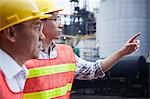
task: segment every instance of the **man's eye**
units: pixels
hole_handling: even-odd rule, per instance
[[[35,24],[37,25],[32,25],[32,27],[34,30],[39,32],[43,30],[43,24]]]
[[[42,29],[39,27],[33,27],[36,31],[40,31]]]

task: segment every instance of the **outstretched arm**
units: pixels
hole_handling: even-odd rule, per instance
[[[104,59],[103,58],[101,65],[102,63],[102,68],[104,72],[105,72],[112,68],[113,64],[114,64],[120,60],[120,59],[126,55],[128,55],[135,51],[140,47],[139,42],[140,41],[135,39],[141,34],[139,33],[136,34],[136,35],[132,37],[126,42],[122,48],[111,55]]]

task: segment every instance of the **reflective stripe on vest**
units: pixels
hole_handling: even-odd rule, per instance
[[[76,62],[75,57],[73,51],[71,47],[67,45],[56,45],[56,47],[58,55],[56,58],[52,59],[38,59],[30,60],[25,64],[29,70],[29,75],[25,85],[24,92],[24,99],[49,99],[53,98],[62,99],[69,99],[71,89],[73,80],[74,78],[75,66]]]
[[[54,98],[59,96],[63,96],[63,95],[67,94],[68,91],[71,91],[72,84],[70,83],[69,83],[65,86],[64,86],[57,88],[49,90],[38,92],[36,92],[24,94],[24,99],[47,99]]]
[[[64,72],[75,71],[75,64],[74,63],[72,64],[63,64],[59,65],[49,66],[42,67],[29,69],[29,73],[28,78],[30,78],[42,76],[46,75],[59,73]]]

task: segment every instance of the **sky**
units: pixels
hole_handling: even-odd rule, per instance
[[[68,14],[70,14],[71,10],[71,5],[69,1],[71,0],[55,0],[56,6],[58,6],[62,8],[64,8],[64,9],[63,13]],[[99,0],[87,0],[85,1],[89,2],[90,6],[89,4],[89,10],[92,11],[94,10],[92,9],[98,6],[98,4]],[[80,7],[83,7],[83,3],[84,5],[83,1],[85,0],[79,0],[79,3]]]

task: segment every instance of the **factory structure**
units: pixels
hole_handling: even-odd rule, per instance
[[[139,38],[141,45],[139,50],[131,55],[132,56],[143,56],[147,57],[150,53],[150,12],[149,8],[150,2],[149,0],[99,0],[98,5],[93,12],[88,11],[88,7],[89,5],[88,0],[84,0],[83,7],[84,8],[79,8],[79,0],[70,0],[71,10],[71,14],[69,15],[62,15],[64,20],[63,22],[64,24],[63,33],[64,35],[75,36],[74,38],[77,38],[76,43],[71,43],[73,47],[78,48],[80,52],[79,51],[80,57],[81,57],[88,60],[94,59],[96,61],[97,57],[104,58],[106,57],[117,50],[121,48],[126,41],[137,32],[141,32],[141,34]],[[74,41],[76,40],[71,40]]]
[[[141,46],[139,50],[133,54],[131,55],[138,55],[147,56],[150,52],[150,10],[150,1],[148,0],[101,0],[99,6],[99,12],[98,10],[96,25],[97,23],[96,34],[96,42],[101,45],[100,46],[99,53],[101,57],[105,57],[109,55],[120,48],[121,47],[122,47],[125,42],[126,41],[133,35],[137,32],[141,32],[141,36],[139,38],[141,42]]]

